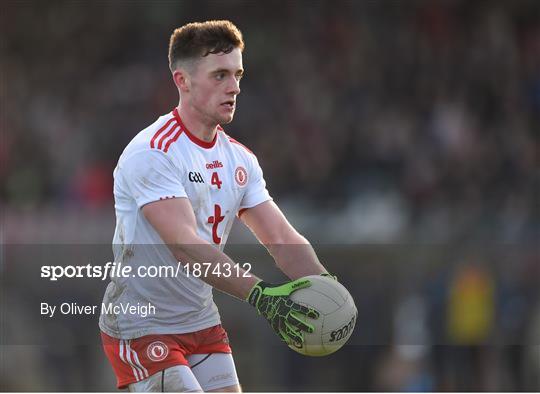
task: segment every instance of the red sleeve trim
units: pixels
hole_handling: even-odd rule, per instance
[[[157,149],[161,150],[163,146],[165,140],[173,134],[180,126],[177,124],[174,125],[174,126],[170,128],[170,130],[161,137],[157,146]],[[165,147],[168,148],[172,140],[171,138],[166,144]],[[176,136],[173,136],[173,140],[175,137]],[[165,149],[166,152],[168,150],[166,149]]]
[[[224,132],[223,133],[231,143],[236,144],[240,146],[250,153],[255,156],[255,154],[248,148],[244,145],[228,135]]]
[[[156,148],[155,144],[156,140],[162,132],[168,128],[175,119],[173,116],[172,118],[167,121],[164,126],[163,126],[155,133],[150,142],[150,147],[152,148]],[[166,136],[171,134],[173,129],[176,127],[174,125],[167,134],[161,138],[160,143],[158,149],[161,149],[161,143]]]
[[[174,137],[169,140],[165,146],[164,151],[165,152],[167,152],[172,143],[176,142],[182,133],[182,131],[180,128],[176,133]]]
[[[230,137],[229,136],[229,141],[232,143],[236,144],[242,147],[250,153],[254,155],[254,154],[251,150],[241,143],[235,140]]]

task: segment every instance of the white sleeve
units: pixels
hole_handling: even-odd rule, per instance
[[[246,191],[242,199],[239,210],[250,208],[272,199],[266,187],[266,183],[263,176],[263,172],[257,160],[253,155],[253,159],[250,173],[248,173],[248,183],[246,187]]]
[[[139,208],[148,203],[164,199],[171,198],[187,197],[185,190],[180,177],[181,172],[163,152],[156,150],[145,150],[136,153],[120,164],[120,170],[129,189]]]

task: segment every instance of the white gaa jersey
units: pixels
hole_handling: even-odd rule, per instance
[[[113,242],[115,262],[131,266],[135,276],[126,278],[112,277],[105,293],[99,324],[101,330],[112,337],[130,339],[152,334],[178,334],[198,331],[220,323],[220,317],[212,296],[212,288],[201,280],[182,272],[176,277],[146,278],[136,275],[139,266],[177,266],[176,259],[142,213],[141,208],[147,203],[170,198],[188,198],[193,208],[197,222],[197,231],[200,237],[222,249],[226,241],[236,215],[243,209],[253,207],[271,199],[267,190],[262,171],[254,154],[245,147],[230,137],[220,127],[213,142],[205,142],[192,135],[183,124],[176,109],[172,113],[162,116],[154,123],[139,133],[128,145],[123,152],[114,171],[114,187],[116,226]],[[145,318],[141,314],[115,313],[121,306],[154,305],[156,314],[148,314]],[[116,308],[103,311],[103,307],[113,304]]]

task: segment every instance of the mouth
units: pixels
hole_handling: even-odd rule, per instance
[[[226,107],[227,108],[231,110],[234,109],[235,105],[235,100],[230,100],[222,103],[221,105]]]

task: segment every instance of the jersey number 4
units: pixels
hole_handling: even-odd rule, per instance
[[[219,177],[217,172],[213,172],[212,176],[211,177],[211,183],[212,185],[216,185],[218,189],[221,189],[222,181],[220,181]]]
[[[216,204],[215,203],[214,210],[214,216],[210,216],[208,219],[208,223],[213,225],[212,226],[212,235],[213,241],[216,245],[221,243],[221,239],[218,235],[217,232],[219,223],[220,223],[224,220],[224,216],[221,216],[221,209],[220,205]]]

